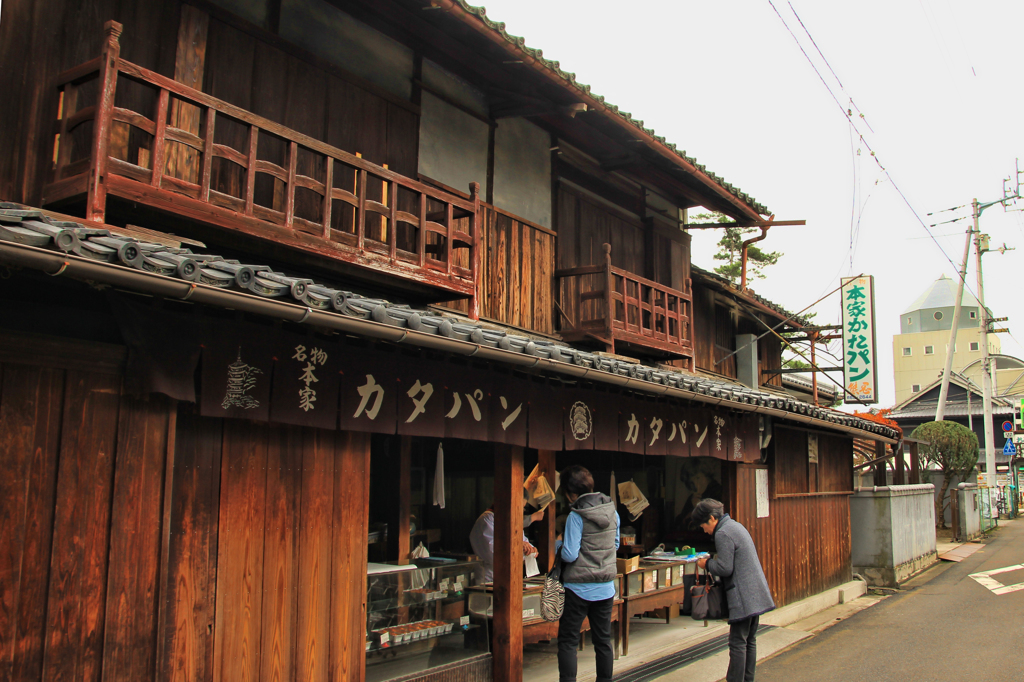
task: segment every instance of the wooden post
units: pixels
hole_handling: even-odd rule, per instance
[[[905,485],[905,463],[902,442],[897,446],[893,446],[895,452],[894,459],[895,468],[894,471],[894,485]]]
[[[322,228],[322,239],[330,239],[331,232],[333,200],[332,194],[334,181],[333,177],[335,160],[332,156],[326,156],[325,181],[325,189],[322,212],[323,221]]]
[[[336,432],[333,526],[333,554],[330,568],[332,591],[330,638],[330,680],[356,682],[365,679],[365,642],[367,581],[366,576],[369,509],[370,434],[359,432]]]
[[[480,184],[473,181],[470,185],[470,194],[473,201],[473,212],[470,227],[470,261],[471,275],[473,280],[474,292],[469,302],[468,314],[470,319],[478,320],[480,311],[480,292],[482,284],[480,280],[480,244],[482,243],[481,234],[480,207]],[[493,140],[493,127],[491,132]]]
[[[517,682],[522,679],[522,598],[523,594],[522,525],[523,447],[498,443],[495,447],[494,510],[495,517],[494,540],[494,557],[493,682]]]
[[[295,195],[295,183],[297,171],[297,162],[298,150],[296,141],[289,142],[287,177],[285,191],[285,199],[284,214],[285,228],[290,230],[293,226]]]
[[[153,140],[153,145],[151,169],[151,186],[160,189],[166,162],[166,141],[165,136],[167,115],[169,103],[169,92],[165,89],[161,89],[158,96],[155,118],[155,134]]]
[[[556,505],[553,501],[545,511],[545,515],[542,521],[536,525],[539,529],[537,533],[540,565],[545,572],[550,570],[555,560],[555,546],[556,526],[555,521]],[[552,450],[538,450],[540,474],[547,478],[549,484],[554,488],[555,484],[556,464],[556,453]]]
[[[123,28],[121,24],[115,21],[107,21],[104,26],[106,38],[101,55],[99,99],[95,114],[93,147],[90,162],[90,169],[86,213],[86,220],[105,223],[106,179],[108,160],[110,131],[117,81],[117,65],[120,50],[119,37]]]
[[[918,443],[914,442],[910,442],[910,484],[921,484],[920,463],[918,451]]]
[[[615,354],[614,329],[614,315],[615,311],[613,295],[614,283],[612,271],[611,250],[611,245],[605,242],[602,246],[605,256],[605,280],[606,320],[607,349],[609,353]]]
[[[873,465],[874,479],[874,486],[883,487],[887,485],[886,464],[884,459],[885,455],[886,443],[879,441],[875,441],[875,457],[878,461]]]
[[[205,11],[182,3],[175,60],[174,80],[201,91],[204,76],[209,16]],[[177,143],[167,151],[166,173],[170,176],[192,182],[201,182],[206,157],[200,167],[198,151]],[[202,114],[201,108],[175,98],[171,106],[170,125],[174,127],[196,135],[200,135],[200,118]],[[204,155],[212,152],[212,147],[208,150],[204,149]],[[212,133],[207,132],[208,137],[212,140]]]
[[[254,125],[249,127],[249,132],[246,173],[245,200],[245,206],[244,211],[245,215],[249,216],[253,215],[254,203],[254,193],[256,174],[257,148],[259,136],[259,128]]]
[[[398,436],[398,453],[393,450],[390,454],[393,458],[397,453],[397,469],[392,471],[397,474],[397,491],[398,505],[389,505],[389,510],[387,523],[389,528],[387,550],[388,560],[397,560],[398,565],[405,565],[409,563],[409,555],[411,550],[410,529],[411,499],[411,457],[412,441],[410,436]]]

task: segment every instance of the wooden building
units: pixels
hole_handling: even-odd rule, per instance
[[[524,628],[522,573],[513,538],[520,537],[524,466],[550,475],[570,461],[591,466],[603,486],[611,471],[662,472],[647,481],[653,504],[642,525],[644,541],[667,535],[694,466],[706,468],[730,512],[751,531],[779,605],[849,580],[853,437],[893,443],[894,430],[796,400],[780,389],[781,347],[766,330],[798,330],[803,323],[775,305],[691,266],[686,211],[701,205],[748,224],[763,221],[770,211],[601,98],[462,0],[296,0],[274,1],[7,0],[0,20],[1,107],[0,225],[0,677],[13,680],[520,679]],[[486,636],[466,631],[464,653],[402,670],[381,666],[367,571],[371,558],[407,565],[412,544],[438,528],[453,547],[488,501],[496,511],[495,576]],[[430,490],[440,440],[447,448],[452,511],[443,516],[415,492]],[[470,615],[456,602],[437,607],[435,629],[464,626]],[[551,561],[556,515],[549,511],[536,534],[543,561]]]

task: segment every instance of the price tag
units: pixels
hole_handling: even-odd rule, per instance
[[[453,586],[453,590],[456,592],[460,592],[463,590],[463,586],[462,582],[455,582]]]
[[[534,615],[534,609],[530,608],[532,609],[523,609],[523,618],[525,619],[532,618]]]
[[[389,646],[390,639],[390,635],[387,631],[380,634],[380,643],[381,647],[385,647]]]
[[[445,578],[446,579],[441,580],[439,586],[439,590],[443,591],[447,591],[449,586],[449,579]]]
[[[469,616],[467,615],[465,616],[461,616],[459,620],[459,624],[464,627],[469,625]]]

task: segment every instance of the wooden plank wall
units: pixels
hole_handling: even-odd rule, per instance
[[[482,232],[480,275],[481,316],[502,323],[516,326],[546,334],[554,334],[556,310],[554,306],[556,235],[551,230],[535,225],[493,206],[482,205]],[[455,301],[444,305],[463,312],[468,310],[467,301]]]
[[[770,334],[758,340],[758,346],[760,377],[761,384],[782,387],[782,374],[771,374],[772,370],[778,370],[782,368],[782,341]],[[763,332],[757,332],[758,336]]]
[[[778,478],[770,468],[770,513],[768,518],[756,519],[755,472],[759,465],[736,465],[735,484],[732,488],[732,516],[746,527],[751,534],[777,606],[785,605],[852,580],[850,516],[848,488],[841,488],[852,480],[852,443],[851,439],[821,434],[819,438],[819,465],[823,470],[822,480],[830,483],[819,495],[789,496],[779,497],[775,482]],[[779,460],[780,450],[798,447],[803,435],[803,462],[806,467],[806,433],[776,427],[774,441],[774,456],[769,466],[774,468]]]
[[[136,0],[100,0],[84,3],[55,0],[11,0],[3,4],[0,53],[6,67],[0,75],[6,97],[4,107],[6,125],[0,129],[0,142],[9,153],[0,158],[0,199],[40,205],[42,186],[49,174],[53,142],[51,121],[57,117],[57,91],[51,85],[56,74],[100,55],[103,22],[113,19],[123,24],[121,57],[171,78],[180,72],[175,65],[183,4],[177,0],[153,3]],[[271,44],[277,38],[254,27],[211,17],[208,23],[204,58],[193,64],[188,83],[219,98],[377,163],[410,177],[417,176],[418,107],[366,90],[339,76],[339,70],[321,68]],[[119,124],[113,132],[111,154],[148,167],[147,136]],[[120,78],[116,104],[152,117],[156,91]],[[214,189],[240,196],[239,172],[226,162],[215,164]],[[244,132],[225,118],[217,121],[217,142],[245,150]],[[282,163],[286,146],[270,136],[261,135],[259,158]],[[299,216],[318,220],[321,203],[303,189],[295,196]],[[283,195],[268,175],[257,189],[257,202],[272,207]],[[298,171],[324,181],[325,170],[310,158],[299,158]],[[83,126],[76,133],[74,159],[86,154],[91,125]],[[79,107],[90,106],[95,98],[94,86],[80,89]],[[189,171],[183,166],[172,173],[183,178]],[[192,9],[186,23],[200,10]],[[346,179],[338,175],[337,187]]]
[[[614,211],[579,192],[563,184],[558,188],[557,201],[558,251],[557,256],[557,268],[564,269],[604,263],[603,243],[611,244],[612,265],[644,276],[647,263],[644,228],[639,218],[631,219],[625,211]],[[586,303],[581,315],[575,309],[577,292],[581,287],[584,292],[605,289],[605,284],[601,276],[593,275],[580,278],[565,278],[559,284],[559,301],[569,319],[594,319],[598,316],[596,303]],[[564,329],[569,322],[558,313],[558,329]]]
[[[364,673],[366,527],[368,522],[370,436],[200,417],[160,396],[138,399],[122,394],[120,372],[96,372],[12,363],[1,334],[0,373],[0,582],[0,679],[21,682],[56,679],[103,680],[362,680]]]
[[[50,170],[53,140],[51,121],[55,120],[58,105],[56,88],[52,86],[55,74],[99,56],[104,21],[113,20],[123,23],[126,40],[122,42],[121,57],[173,78],[180,9],[180,2],[140,2],[136,0],[96,0],[82,3],[65,0],[9,0],[3,4],[0,26],[0,58],[5,67],[0,72],[0,85],[5,93],[3,108],[5,125],[0,128],[0,144],[6,152],[0,158],[0,198],[40,206],[42,184]],[[142,99],[154,97],[145,91],[132,91],[119,94],[118,106],[139,106]],[[93,93],[84,87],[80,104],[87,106]],[[89,125],[82,128],[83,135],[88,133]]]
[[[167,399],[136,400],[121,394],[119,375],[4,362],[0,367],[0,470],[4,472],[0,514],[4,550],[0,565],[0,678],[15,680],[61,679],[130,680],[151,678],[155,664],[163,502],[163,481],[173,412]]]

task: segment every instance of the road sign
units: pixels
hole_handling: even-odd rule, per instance
[[[1004,421],[1002,424],[1002,430],[1005,432],[1012,432],[1014,429],[1014,424],[1010,421]]]
[[[1015,446],[1012,440],[1007,440],[1002,451],[1004,456],[1015,456],[1017,451]]]

